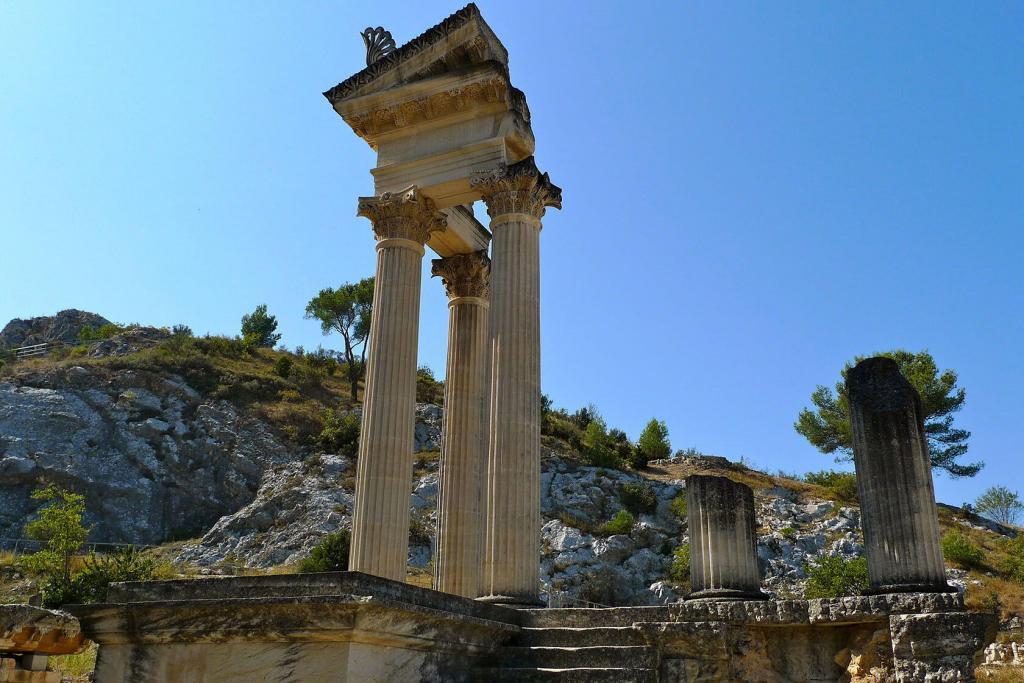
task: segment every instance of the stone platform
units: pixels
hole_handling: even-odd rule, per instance
[[[61,674],[47,670],[48,656],[71,654],[81,651],[88,643],[81,631],[79,623],[73,616],[65,612],[18,604],[0,605],[0,683],[60,683]]]
[[[337,573],[227,578],[118,584],[110,590],[110,604],[72,607],[86,635],[100,644],[96,683],[291,681],[317,682],[558,680],[565,681],[755,681],[764,683],[838,681],[972,681],[975,661],[994,631],[994,621],[985,615],[967,613],[958,594],[900,594],[838,599],[769,601],[694,601],[657,607],[594,609],[510,609],[358,573]]]

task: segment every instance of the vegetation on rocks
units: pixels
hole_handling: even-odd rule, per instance
[[[837,556],[827,556],[820,558],[817,564],[805,566],[807,576],[805,598],[824,598],[861,595],[868,587],[867,560],[862,557],[847,559]]]
[[[328,535],[314,547],[310,555],[299,564],[298,571],[302,573],[312,573],[338,571],[346,571],[348,566],[351,538],[347,529]]]

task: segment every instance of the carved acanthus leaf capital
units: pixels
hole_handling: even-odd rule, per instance
[[[489,298],[490,290],[489,278],[490,274],[490,260],[485,249],[477,252],[456,255],[432,260],[432,276],[441,277],[449,298],[468,297]]]
[[[444,230],[447,224],[447,220],[443,213],[438,211],[433,201],[424,195],[414,186],[396,193],[386,192],[376,197],[360,197],[358,205],[357,215],[368,218],[372,223],[374,233],[378,240],[393,239],[402,239],[411,240],[423,245],[428,241],[432,232]]]
[[[492,219],[505,214],[518,213],[529,214],[539,219],[544,215],[546,207],[561,208],[561,188],[551,183],[548,173],[541,173],[537,168],[534,157],[530,156],[512,165],[504,166],[492,171],[477,173],[470,181],[471,186],[478,189],[481,193],[489,214]]]

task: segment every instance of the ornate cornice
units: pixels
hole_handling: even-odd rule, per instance
[[[519,213],[531,215],[539,219],[544,215],[546,207],[561,209],[561,188],[551,183],[548,173],[541,173],[536,166],[534,157],[530,156],[517,163],[494,170],[475,174],[470,182],[471,186],[479,190],[487,206],[488,214],[492,219],[505,214]]]
[[[530,124],[530,114],[524,94],[510,84],[504,75],[495,75],[490,78],[452,88],[417,99],[403,102],[395,105],[358,114],[345,115],[345,120],[357,135],[369,141],[382,134],[411,125],[455,114],[481,104],[503,103],[519,115],[526,126]]]
[[[489,298],[490,290],[489,276],[490,272],[490,260],[485,249],[475,252],[450,256],[432,260],[432,276],[441,277],[449,298],[468,297]]]
[[[448,37],[453,33],[481,16],[476,4],[470,3],[411,41],[384,55],[360,71],[322,94],[333,104],[349,96],[409,59]],[[475,38],[459,48],[471,63],[480,63],[489,59],[504,57],[504,63],[507,63],[507,54],[495,54],[485,42]],[[424,69],[428,72],[435,68],[444,68],[444,61],[451,61],[451,55],[443,55],[439,63],[433,63]]]
[[[438,211],[433,201],[424,195],[414,186],[394,193],[387,192],[375,197],[360,197],[356,215],[370,219],[373,229],[377,240],[394,239],[410,240],[423,245],[428,241],[431,233],[445,229],[447,220],[443,213]]]

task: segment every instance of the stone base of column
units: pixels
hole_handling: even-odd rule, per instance
[[[487,595],[475,598],[479,602],[507,607],[525,609],[533,609],[539,607],[547,607],[547,604],[536,596]]]
[[[907,593],[954,593],[959,592],[957,588],[947,583],[943,582],[938,584],[926,584],[922,583],[914,584],[893,584],[874,587],[869,588],[864,591],[863,595],[877,595]]]
[[[761,591],[746,591],[731,589],[709,589],[695,592],[688,595],[683,599],[687,601],[700,600],[733,601],[768,600],[769,596]]]

